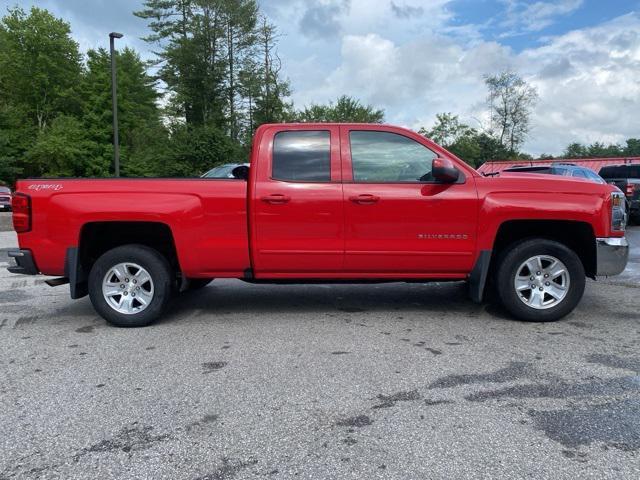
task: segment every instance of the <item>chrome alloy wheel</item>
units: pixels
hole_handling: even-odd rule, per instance
[[[111,268],[105,276],[102,283],[102,291],[104,298],[109,306],[114,310],[122,314],[131,315],[139,313],[146,309],[153,299],[154,293],[154,284],[148,271],[139,265],[132,263],[120,263]]]
[[[570,276],[567,267],[557,258],[547,255],[537,255],[523,262],[518,269],[514,281],[514,288],[519,299],[528,306],[539,310],[551,308],[559,304],[566,296],[569,290],[570,282]]]

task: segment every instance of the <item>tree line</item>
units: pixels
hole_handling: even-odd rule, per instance
[[[382,122],[384,113],[345,95],[328,105],[313,105],[297,110],[288,100],[291,93],[289,83],[282,75],[282,64],[277,52],[279,37],[277,29],[260,11],[255,0],[147,0],[135,15],[148,20],[151,33],[146,39],[157,54],[157,62],[144,62],[136,51],[126,48],[117,52],[118,108],[121,154],[121,172],[123,176],[196,176],[221,163],[246,161],[254,129],[264,123],[291,121],[345,121]],[[102,48],[81,54],[78,43],[71,37],[71,25],[44,9],[34,7],[28,11],[15,7],[0,20],[0,181],[11,185],[19,177],[62,176],[107,176],[113,173],[112,121],[110,53]]]
[[[151,34],[145,39],[156,54],[155,62],[143,61],[138,53],[128,47],[117,52],[118,98],[121,152],[121,172],[123,176],[194,177],[221,163],[246,161],[254,129],[262,124],[287,121],[306,122],[384,122],[385,112],[346,95],[326,104],[312,104],[297,110],[290,101],[291,87],[285,77],[278,52],[279,32],[260,10],[256,0],[145,0],[141,10],[132,13],[147,21]],[[19,177],[58,176],[110,176],[113,172],[110,53],[101,47],[82,54],[67,22],[36,6],[27,11],[15,6],[0,21],[0,181],[11,184]],[[490,159],[532,158],[520,150],[529,133],[531,112],[537,99],[537,92],[514,72],[505,72],[485,78],[490,123],[484,128],[471,128],[452,113],[438,114],[433,128],[419,130],[475,167]],[[630,139],[625,146],[569,144],[563,157],[640,155],[640,139]]]

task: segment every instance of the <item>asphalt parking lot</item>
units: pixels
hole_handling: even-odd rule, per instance
[[[0,231],[0,478],[280,479],[575,478],[640,478],[640,227],[628,231],[635,250],[626,274],[611,281],[589,282],[583,302],[571,316],[553,325],[510,321],[499,309],[470,303],[463,283],[325,286],[255,286],[236,281],[217,281],[205,290],[179,296],[162,322],[146,329],[124,330],[107,326],[94,312],[88,299],[70,301],[67,287],[50,288],[39,278],[10,275],[4,268],[8,260],[4,249],[15,245],[15,234]]]

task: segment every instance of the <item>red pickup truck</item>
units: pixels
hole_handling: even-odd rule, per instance
[[[204,286],[214,278],[235,278],[254,283],[469,281],[471,299],[480,303],[490,290],[515,318],[533,321],[555,321],[572,311],[583,295],[586,277],[617,275],[625,269],[629,249],[624,234],[626,219],[623,195],[614,187],[578,179],[539,174],[504,173],[485,178],[449,152],[412,131],[387,125],[349,124],[280,124],[260,126],[254,138],[250,165],[237,168],[234,179],[43,179],[19,181],[13,201],[14,223],[21,249],[9,253],[17,262],[8,269],[14,273],[59,276],[50,285],[70,284],[71,298],[89,295],[96,310],[108,321],[119,326],[145,326],[159,317],[174,292]]]

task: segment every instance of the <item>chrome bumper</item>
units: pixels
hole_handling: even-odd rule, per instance
[[[597,258],[597,276],[613,276],[622,273],[626,267],[628,261],[629,251],[629,244],[625,237],[619,238],[596,238]]]

